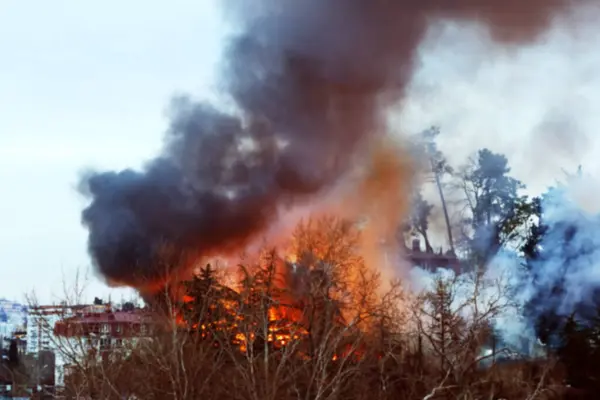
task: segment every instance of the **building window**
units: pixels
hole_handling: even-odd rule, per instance
[[[140,334],[142,335],[146,335],[146,326],[145,324],[141,324],[140,327]]]
[[[103,324],[102,327],[102,333],[109,333],[110,331],[110,325],[108,324]]]
[[[105,349],[110,347],[110,339],[106,338],[102,338],[101,340],[100,338],[100,345],[102,349]]]
[[[115,331],[118,333],[121,333],[122,331],[122,329],[121,324],[117,324],[115,327]]]

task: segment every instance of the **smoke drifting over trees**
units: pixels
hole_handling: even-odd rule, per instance
[[[463,200],[451,204],[450,211],[457,222],[450,227],[459,233],[459,252],[467,270],[480,270],[482,279],[500,279],[509,291],[497,297],[511,306],[498,315],[491,325],[498,336],[498,343],[509,343],[511,347],[529,356],[537,356],[534,350],[540,343],[545,347],[543,356],[555,355],[567,370],[567,382],[596,394],[598,390],[595,368],[599,354],[597,350],[600,302],[599,259],[599,209],[591,199],[596,192],[597,180],[580,168],[576,174],[567,174],[539,197],[523,196],[524,184],[513,178],[505,156],[482,149],[455,171],[464,171],[454,174],[444,183],[444,191],[455,192],[453,197]],[[417,268],[411,271],[413,281],[425,287],[434,287],[436,280],[448,274],[444,269],[435,273]],[[462,280],[470,275],[466,272],[455,279]],[[493,290],[485,295],[498,295],[501,291]],[[423,227],[422,223],[417,220],[410,223]],[[473,284],[467,283],[466,287],[472,288]]]
[[[208,255],[241,248],[272,224],[281,208],[314,199],[343,180],[353,163],[367,157],[362,150],[385,131],[380,113],[402,97],[414,65],[416,50],[429,24],[438,19],[479,22],[488,26],[493,37],[502,43],[517,44],[533,39],[547,27],[556,14],[568,11],[571,2],[566,0],[504,1],[357,1],[268,1],[257,2],[228,2],[228,13],[241,27],[241,33],[231,39],[224,56],[221,83],[238,112],[226,114],[210,105],[179,98],[173,103],[171,124],[163,153],[140,171],[97,172],[88,175],[81,181],[81,189],[92,201],[83,214],[83,221],[90,231],[89,251],[99,271],[110,281],[135,286],[140,278],[156,278],[158,271],[156,263],[158,249],[166,243],[195,259],[199,255]]]

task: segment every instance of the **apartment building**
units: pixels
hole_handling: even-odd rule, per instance
[[[151,316],[145,311],[138,309],[133,309],[125,311],[116,311],[107,308],[104,312],[82,312],[55,322],[53,336],[75,357],[87,357],[95,355],[100,359],[111,355],[118,351],[129,351],[130,345],[134,345],[141,339],[149,338],[154,325]],[[63,362],[62,369],[61,383],[72,372],[71,365]]]
[[[64,358],[59,348],[60,341],[55,334],[55,326],[59,321],[79,315],[104,312],[110,308],[110,304],[102,305],[61,305],[43,305],[33,306],[28,309],[27,318],[26,341],[26,353],[36,357],[47,352],[55,353],[55,379],[56,385],[62,385],[64,378]]]
[[[153,325],[153,321],[150,315],[142,310],[137,309],[128,311],[120,311],[106,310],[105,312],[89,313],[80,313],[56,322],[54,328],[54,336],[73,339],[85,344],[91,349],[103,351],[109,350],[114,347],[119,347],[129,341],[134,342],[139,339],[148,337]]]

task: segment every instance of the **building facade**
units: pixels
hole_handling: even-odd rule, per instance
[[[56,337],[65,338],[80,341],[91,349],[101,350],[108,350],[114,347],[119,347],[129,342],[133,343],[140,339],[149,337],[153,324],[150,314],[142,310],[137,309],[129,311],[120,311],[106,310],[105,312],[81,313],[55,322],[53,335]]]
[[[109,358],[112,354],[127,354],[133,345],[137,344],[139,340],[149,339],[154,325],[151,315],[143,310],[135,309],[124,311],[116,311],[107,309],[103,312],[82,312],[55,322],[53,335],[66,351],[67,358],[88,357],[97,357],[98,361]],[[62,368],[61,386],[72,373],[77,371],[71,363],[63,361]]]
[[[88,313],[100,313],[110,309],[110,304],[105,305],[45,305],[33,306],[28,309],[27,317],[26,342],[26,353],[32,355],[36,358],[41,354],[53,353],[55,357],[54,367],[55,371],[55,384],[61,386],[64,380],[64,368],[65,362],[62,349],[60,349],[61,342],[60,338],[55,335],[55,325],[64,319]]]

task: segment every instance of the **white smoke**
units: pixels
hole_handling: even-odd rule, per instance
[[[527,298],[520,289],[527,278],[525,272],[521,266],[522,260],[513,253],[503,252],[496,257],[483,271],[479,272],[474,271],[457,274],[452,270],[441,268],[433,271],[418,267],[412,269],[409,276],[409,285],[413,293],[423,294],[434,291],[436,282],[440,280],[451,285],[453,296],[451,311],[461,316],[468,325],[478,324],[482,322],[490,322],[499,340],[498,348],[505,348],[523,354],[533,354],[536,341],[533,327],[524,315],[523,311]]]
[[[536,312],[554,311],[561,315],[566,315],[589,308],[594,308],[596,291],[600,288],[600,208],[597,202],[600,184],[597,179],[585,174],[570,177],[565,183],[553,189],[542,200],[543,216],[543,223],[549,228],[541,244],[543,253],[541,259],[531,263],[532,273],[531,279],[527,282],[525,293],[531,301],[535,301]]]
[[[479,280],[474,278],[474,273],[465,273],[457,276],[450,270],[429,271],[421,268],[414,268],[410,275],[411,289],[416,292],[431,291],[437,279],[453,283],[455,289],[454,310],[462,310],[464,318],[472,318],[474,310],[481,312],[497,307],[490,316],[503,344],[514,350],[530,355],[535,355],[535,351],[540,348],[535,331],[536,318],[545,313],[555,313],[561,316],[596,310],[600,283],[600,204],[595,200],[600,192],[600,182],[589,175],[579,174],[549,190],[542,198],[542,222],[548,228],[540,244],[541,258],[529,263],[515,252],[502,251],[487,265]]]

